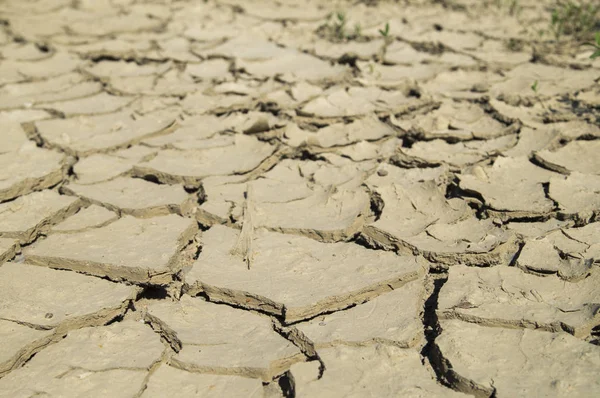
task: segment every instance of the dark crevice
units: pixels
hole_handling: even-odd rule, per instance
[[[470,380],[463,378],[454,371],[449,360],[445,358],[436,343],[436,339],[443,331],[440,325],[437,313],[438,302],[441,289],[448,279],[444,276],[433,280],[433,290],[431,294],[425,302],[424,309],[423,321],[426,343],[421,352],[421,356],[428,361],[435,373],[437,380],[440,384],[457,391],[478,397],[486,397],[491,398],[495,396],[495,390],[481,386]]]
[[[295,398],[296,394],[295,387],[295,381],[293,376],[291,372],[287,370],[277,381],[282,393],[284,398]]]
[[[514,255],[507,266],[512,267],[516,266],[516,264],[519,258],[525,244],[524,242],[519,242],[517,251]]]
[[[370,194],[370,210],[372,214],[374,217],[374,222],[380,219],[382,213],[385,206],[385,204],[380,194],[375,191],[371,191]]]
[[[169,296],[167,289],[163,286],[146,286],[139,296],[138,299],[156,300],[160,300],[168,298]]]
[[[447,276],[433,280],[433,291],[424,303],[423,324],[426,343],[421,352],[421,356],[429,362],[436,375],[438,382],[447,387],[452,388],[452,387],[446,375],[440,362],[442,358],[436,345],[434,340],[441,334],[441,329],[437,313],[439,294],[443,286],[448,280]]]

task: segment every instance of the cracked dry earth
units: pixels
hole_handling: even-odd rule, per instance
[[[2,1],[1,6],[0,65],[0,397],[447,397],[468,394],[480,397],[600,397],[600,93],[600,59],[591,62],[588,48],[546,52],[536,32],[547,25],[545,2],[524,0],[518,18],[475,1],[402,3],[189,1],[93,0]],[[350,40],[331,40],[329,13],[342,9],[347,11],[348,26],[361,25],[362,35]],[[389,38],[378,34],[389,21]],[[529,87],[539,81],[537,94]]]

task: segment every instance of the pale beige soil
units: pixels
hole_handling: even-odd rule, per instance
[[[600,60],[590,61],[591,48],[577,45],[567,37],[557,45],[547,33],[550,1],[518,1],[511,13],[510,1],[269,1],[13,0],[0,3],[0,397],[459,397],[600,397]],[[337,10],[345,12],[344,37],[336,37]]]

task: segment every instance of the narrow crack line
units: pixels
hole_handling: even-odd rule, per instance
[[[147,389],[149,381],[152,376],[161,366],[165,366],[169,361],[173,354],[172,347],[165,343],[164,341],[165,347],[160,357],[153,363],[151,365],[149,369],[146,369],[147,371],[146,375],[143,380],[142,385],[138,391],[132,398],[137,398],[141,397],[145,390]]]
[[[14,323],[23,326],[25,326],[31,329],[43,331],[52,330],[56,328],[56,326],[52,326],[36,324],[17,320],[15,319],[1,317],[0,320],[1,320]]]

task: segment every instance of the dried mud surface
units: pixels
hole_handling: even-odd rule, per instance
[[[380,397],[521,396],[600,397],[600,59],[590,61],[588,48],[554,48],[536,34],[547,26],[548,1],[519,1],[519,13],[473,0],[393,2],[260,1],[4,0],[0,6],[0,397]],[[345,40],[335,36],[336,13],[345,11]],[[379,34],[389,22],[389,35]]]

